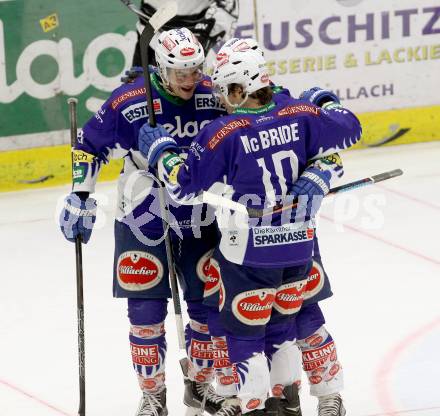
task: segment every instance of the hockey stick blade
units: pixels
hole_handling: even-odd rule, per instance
[[[159,8],[157,10],[151,17],[147,23],[152,27],[154,33],[158,30],[171,19],[176,16],[178,10],[177,1],[169,1]]]
[[[373,179],[375,183],[385,180],[393,178],[399,176],[403,175],[403,170],[399,169],[396,169],[391,171],[376,175],[373,175],[372,178]]]
[[[379,174],[343,185],[330,189],[329,194],[335,194],[333,193],[344,192],[349,191],[354,189],[372,184],[386,180],[402,175],[403,171],[400,169],[396,169]]]
[[[121,0],[121,2],[137,15],[148,21],[148,20],[150,17],[145,14],[140,10],[129,0]]]

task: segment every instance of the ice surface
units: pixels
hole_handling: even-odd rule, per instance
[[[323,208],[318,231],[321,238],[321,252],[336,295],[322,304],[327,320],[327,327],[334,337],[345,372],[345,389],[343,394],[349,414],[353,416],[394,415],[440,416],[440,305],[439,301],[440,285],[440,142],[347,152],[343,153],[346,174],[342,183],[396,168],[403,168],[404,176],[332,198]],[[69,191],[67,187],[5,194],[0,194],[0,245],[1,259],[0,302],[0,416],[24,416],[76,415],[78,403],[75,266],[74,246],[63,239],[56,222],[55,207]],[[131,365],[125,300],[113,299],[111,293],[113,248],[112,227],[116,187],[114,183],[105,183],[97,187],[101,208],[99,221],[89,244],[83,247],[85,292],[87,416],[108,416],[133,415],[141,397]],[[184,353],[178,350],[171,304],[167,325],[169,350],[167,379],[170,415],[183,415],[182,393],[184,388],[178,362]],[[316,399],[309,397],[307,383],[303,377],[302,404],[304,416],[315,415]]]

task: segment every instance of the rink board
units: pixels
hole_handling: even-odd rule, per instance
[[[336,91],[345,106],[360,116],[365,131],[359,147],[366,147],[440,140],[440,101],[437,92],[440,87],[440,8],[435,0],[419,0],[416,8],[413,0],[328,0],[328,8],[320,7],[321,0],[314,0],[292,7],[292,0],[277,0],[277,8],[265,0],[240,0],[240,15],[234,32],[237,37],[257,37],[265,53],[271,78],[275,83],[286,86],[295,97],[303,90],[316,85]],[[80,1],[80,9],[67,0],[58,1],[36,0],[31,2],[17,1],[0,2],[0,191],[6,191],[62,184],[70,181],[70,163],[67,145],[70,141],[67,97],[78,97],[78,123],[79,127],[97,111],[113,89],[119,85],[121,76],[130,65],[136,38],[135,25],[136,17],[119,2],[100,0],[90,2]],[[121,165],[113,163],[103,171],[102,179],[114,179]],[[81,30],[77,30],[80,16]]]
[[[60,185],[71,181],[70,154],[69,145],[63,145],[4,152],[0,152],[0,192],[37,188]],[[440,140],[440,106],[430,106],[432,107],[412,108],[374,113],[365,113],[359,115],[364,131],[362,139],[354,148],[361,148],[413,143]],[[111,180],[116,178],[122,166],[121,161],[111,161],[109,165],[104,165],[100,177],[101,181]]]

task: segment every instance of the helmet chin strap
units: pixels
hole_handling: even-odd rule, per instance
[[[235,104],[232,104],[229,99],[229,97],[227,94],[223,94],[223,96],[227,104],[235,109],[240,107],[248,100],[249,94],[248,92],[245,92],[245,96],[243,100],[239,103]]]
[[[162,71],[160,71],[159,74],[160,83],[165,90],[171,95],[178,97],[178,96],[171,88],[170,82],[166,79],[165,80],[163,74],[162,76]]]

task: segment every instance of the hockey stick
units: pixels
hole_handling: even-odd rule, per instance
[[[202,197],[203,202],[214,206],[227,208],[244,214],[248,214],[250,218],[260,218],[279,213],[286,210],[291,209],[296,207],[298,203],[297,199],[292,200],[286,205],[280,205],[267,209],[257,209],[249,208],[244,205],[210,192],[204,192]],[[326,196],[348,191],[365,186],[370,185],[402,175],[403,171],[400,169],[396,169],[355,181],[330,189],[329,193]]]
[[[141,17],[147,21],[151,18],[145,14],[140,10],[129,0],[121,0],[121,2],[125,5],[138,16]]]
[[[146,24],[144,29],[140,37],[140,46],[143,72],[144,76],[148,114],[148,121],[151,126],[156,126],[156,120],[153,103],[150,75],[148,70],[149,62],[148,47],[156,31],[177,14],[177,4],[174,2],[170,2],[158,9]],[[162,220],[165,237],[164,241],[166,250],[167,261],[169,272],[169,278],[172,294],[179,346],[180,349],[185,349],[185,342],[182,315],[175,268],[173,258],[171,240],[169,232],[169,221],[168,208],[166,205],[166,193],[164,184],[160,181],[159,193],[159,197]]]
[[[331,188],[329,192],[326,196],[335,194],[341,192],[345,192],[365,186],[370,185],[402,175],[403,171],[400,169],[394,169],[396,170],[389,171],[342,185],[334,188]],[[282,212],[286,210],[291,209],[296,207],[298,203],[298,198],[296,198],[287,205],[276,206],[272,208],[264,210],[261,210],[249,208],[247,210],[250,218],[257,218],[264,217]]]
[[[85,345],[84,322],[84,309],[83,286],[82,250],[82,245],[81,236],[77,235],[75,242],[76,262],[76,278],[77,300],[77,316],[78,324],[77,328],[78,344],[78,359],[79,381],[79,400],[80,398],[78,414],[80,416],[85,416]],[[77,140],[77,111],[76,111],[78,100],[75,98],[70,98],[67,100],[69,108],[71,145],[72,149],[75,147]],[[73,152],[72,154],[72,183],[73,185],[74,169]]]

